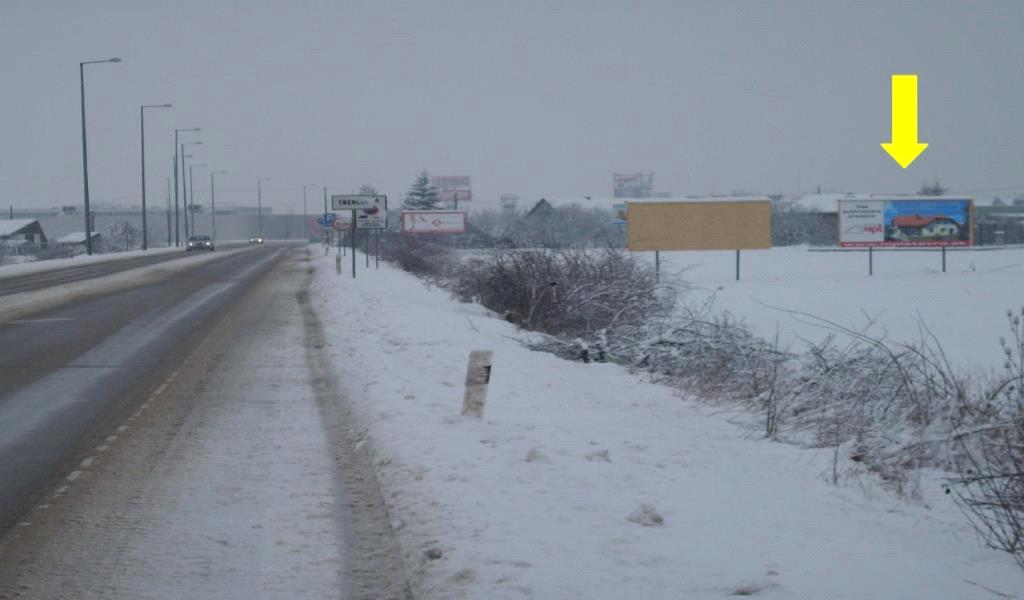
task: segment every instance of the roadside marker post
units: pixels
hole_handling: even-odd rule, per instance
[[[462,411],[462,416],[482,418],[486,399],[487,389],[490,379],[492,367],[492,351],[486,350],[475,350],[470,352],[465,383],[465,388]]]
[[[355,208],[351,211],[352,219],[352,228],[351,232],[352,238],[352,276],[354,280],[356,276],[356,225],[355,227],[357,217]]]

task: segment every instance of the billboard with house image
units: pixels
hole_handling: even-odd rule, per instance
[[[972,244],[973,221],[973,199],[960,199],[909,198],[905,199],[839,199],[839,245],[845,247],[921,247],[968,246]]]

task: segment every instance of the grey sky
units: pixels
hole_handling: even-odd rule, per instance
[[[91,190],[94,200],[136,204],[139,193],[138,104],[172,102],[174,109],[147,112],[149,198],[163,203],[172,150],[172,127],[203,127],[197,160],[231,172],[219,180],[223,202],[253,203],[257,178],[272,177],[267,199],[282,210],[301,209],[301,183],[330,184],[339,193],[369,182],[397,200],[422,167],[436,174],[470,174],[478,200],[494,202],[503,191],[523,196],[610,195],[612,171],[654,170],[658,189],[682,195],[737,190],[792,193],[811,190],[912,191],[935,176],[959,191],[1024,185],[1024,2],[920,2],[912,3],[607,1],[549,2],[190,2],[61,2],[0,0],[0,75],[0,204],[22,207],[81,203],[82,190],[77,62],[120,55],[124,63],[87,66]],[[889,76],[894,73],[920,74],[920,138],[932,146],[903,172],[878,146],[889,138]],[[196,171],[197,194],[208,195],[208,170]]]

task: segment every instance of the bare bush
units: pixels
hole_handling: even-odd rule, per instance
[[[630,327],[641,327],[650,320],[666,314],[673,303],[669,290],[660,286],[653,269],[619,250],[589,250],[577,248],[519,249],[495,250],[485,256],[469,259],[455,269],[450,286],[462,301],[475,301],[507,317],[524,328],[556,335],[589,338],[602,331]]]
[[[953,437],[956,442],[958,477],[950,481],[946,491],[952,493],[977,530],[990,546],[1011,553],[1024,569],[1024,317],[1023,308],[1018,315],[1008,310],[1007,315],[1011,336],[999,339],[1006,358],[1002,371],[989,382],[978,402],[967,404],[960,416],[960,424]]]

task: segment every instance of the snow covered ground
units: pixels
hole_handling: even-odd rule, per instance
[[[876,321],[870,332],[896,342],[914,341],[920,337],[919,315],[937,337],[949,355],[964,367],[999,368],[1003,358],[997,339],[1007,334],[1006,309],[1020,310],[1024,303],[1024,249],[947,251],[947,273],[941,273],[941,254],[935,250],[874,252],[874,275],[869,277],[867,252],[808,251],[807,247],[786,247],[760,251],[741,252],[741,281],[735,281],[735,253],[730,251],[661,253],[662,277],[676,277],[696,287],[690,297],[696,302],[714,293],[717,306],[745,320],[755,332],[771,340],[778,326],[781,341],[800,347],[799,337],[818,341],[828,333],[811,319],[783,312],[789,310],[806,312],[858,330],[871,319]],[[653,252],[644,256],[653,262]]]
[[[522,347],[517,330],[476,305],[461,304],[388,265],[365,271],[360,259],[358,278],[335,274],[334,258],[314,251],[313,302],[327,333],[330,354],[378,474],[417,598],[670,599],[753,595],[766,598],[865,599],[1020,597],[1024,576],[1009,556],[984,548],[935,479],[923,481],[923,504],[892,497],[868,479],[829,485],[830,456],[764,440],[667,387],[652,384],[616,365],[571,363]],[[818,294],[804,306],[831,311],[825,315],[853,321],[839,306],[821,306],[831,298],[844,300],[844,306],[884,309],[895,320],[904,314],[890,303],[915,288],[900,277],[925,282],[943,277],[916,265],[904,276],[887,255],[873,281],[857,272],[858,259],[842,255],[812,255],[793,248],[792,260],[822,261],[819,271],[767,269],[750,252],[745,283],[732,284],[727,252],[718,266],[708,257],[694,272],[706,287],[724,286],[720,293],[736,307],[758,307],[757,315],[774,314],[754,303],[754,297],[779,303]],[[484,419],[459,417],[468,352],[475,349],[494,350],[494,365]],[[970,257],[979,268],[971,273],[959,255],[951,260],[963,282],[955,293],[969,299],[976,285],[992,285],[1018,272],[1022,254],[992,253]],[[1012,296],[1003,284],[1001,295],[976,303],[999,314]],[[879,298],[869,304],[842,296],[864,286]],[[957,318],[978,313],[971,306],[943,300]]]
[[[172,260],[116,272],[110,274],[35,290],[13,294],[4,297],[0,309],[0,322],[6,322],[30,313],[39,311],[68,302],[75,298],[83,298],[102,293],[144,284],[176,274],[185,272],[201,264],[250,250],[247,246],[231,250],[207,253],[184,260]]]
[[[17,264],[0,264],[0,278],[33,273],[39,273],[52,270],[127,259],[144,256],[151,256],[156,254],[179,253],[183,252],[182,248],[165,247],[163,248],[152,248],[146,251],[140,250],[88,255],[83,254],[72,257],[16,263]]]

